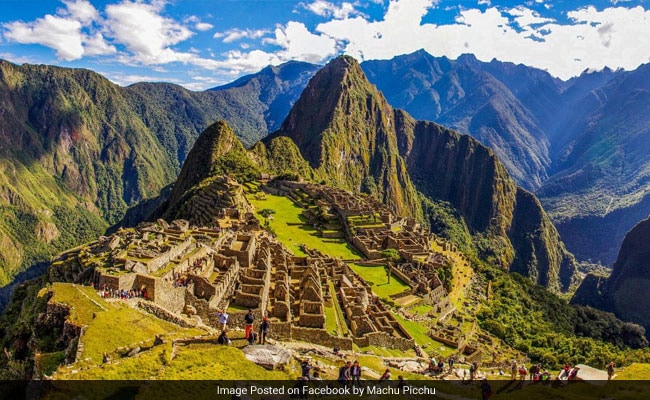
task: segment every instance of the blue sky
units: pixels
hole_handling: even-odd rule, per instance
[[[599,70],[606,66],[631,70],[650,61],[650,6],[643,0],[558,1],[544,0],[513,1],[381,0],[362,1],[214,0],[0,0],[0,57],[16,63],[39,63],[88,68],[103,74],[116,83],[126,85],[139,81],[165,81],[180,84],[192,90],[200,90],[230,82],[240,76],[258,71],[266,65],[298,60],[321,64],[340,54],[349,54],[360,60],[387,59],[423,48],[433,55],[455,58],[464,53],[472,53],[485,62],[495,59],[535,66],[563,79],[578,75],[585,70]]]

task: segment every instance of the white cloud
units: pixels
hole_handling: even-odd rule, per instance
[[[190,38],[193,34],[189,29],[173,20],[159,15],[160,9],[154,5],[125,1],[125,2],[113,5],[108,5],[105,10],[107,17],[105,27],[116,41],[125,45],[127,49],[133,53],[135,59],[146,64],[156,64],[159,59],[165,60],[174,53],[169,47]]]
[[[268,30],[258,30],[244,29],[246,30],[238,29],[234,29],[223,32],[218,32],[213,35],[213,38],[223,38],[221,42],[227,43],[231,43],[239,40],[246,39],[257,39],[262,37],[271,32]]]
[[[212,24],[204,22],[198,22],[197,24],[196,22],[195,29],[196,29],[200,31],[207,31],[213,28],[214,27]]]
[[[86,0],[77,0],[73,1],[67,0],[63,0],[63,2],[66,6],[66,9],[60,11],[63,16],[69,16],[74,19],[85,25],[99,19],[99,13],[92,4]]]
[[[100,32],[95,34],[95,35],[90,37],[86,37],[83,41],[84,47],[84,55],[90,55],[88,56],[98,55],[102,55],[115,54],[117,50],[115,46],[108,44]]]
[[[561,24],[524,7],[506,10],[491,6],[483,12],[477,9],[461,9],[455,23],[442,25],[422,23],[422,18],[433,8],[434,2],[429,0],[392,0],[382,20],[372,21],[359,17],[330,21],[317,25],[316,32],[337,42],[343,52],[361,60],[372,59],[384,59],[423,48],[433,55],[456,58],[463,53],[474,53],[480,60],[489,61],[494,58],[533,66],[547,70],[554,75],[565,79],[578,74],[587,68],[620,67],[632,69],[647,61],[647,50],[650,46],[650,13],[641,7],[631,8],[608,8],[600,11],[592,7],[585,8],[567,13],[572,23]],[[507,16],[514,17],[516,25],[512,26]]]
[[[57,10],[58,15],[46,15],[31,22],[16,21],[3,24],[4,36],[7,40],[25,44],[38,44],[55,49],[57,58],[69,61],[80,59],[85,55],[101,55],[115,53],[115,48],[107,43],[100,32],[96,32],[90,35],[90,29],[82,30],[99,19],[99,12],[86,0],[77,0],[73,1],[64,1],[66,8]]]
[[[68,61],[75,60],[81,58],[84,53],[82,44],[81,23],[75,20],[63,18],[51,15],[47,15],[30,23],[19,22],[19,21],[2,24],[6,30],[4,36],[7,40],[14,41],[23,44],[40,44],[54,49],[58,58]]]
[[[312,3],[307,3],[309,4],[302,3],[301,6],[319,16],[327,18],[344,19],[348,18],[351,16],[363,15],[358,11],[357,11],[352,3],[344,2],[339,5],[336,5],[330,2],[323,0],[317,0]]]

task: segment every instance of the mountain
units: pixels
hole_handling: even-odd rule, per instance
[[[433,56],[421,51],[387,60],[368,61],[361,64],[370,79],[385,95],[391,105],[404,109],[419,119],[431,120],[471,135],[493,150],[517,182],[538,196],[569,248],[580,259],[609,265],[613,262],[625,234],[635,223],[650,213],[650,199],[647,195],[648,153],[649,100],[648,91],[650,65],[643,65],[634,71],[588,71],[565,82],[535,68],[500,61],[481,62],[471,55],[462,55],[456,60]]]
[[[433,202],[446,202],[457,211],[475,240],[481,257],[512,271],[519,272],[536,282],[557,291],[568,289],[574,278],[575,260],[565,249],[555,229],[534,195],[517,186],[493,152],[468,135],[463,135],[431,122],[417,121],[405,112],[391,108],[379,91],[369,83],[356,60],[343,56],[332,61],[313,77],[280,129],[255,146],[246,158],[238,145],[231,145],[236,156],[226,153],[216,160],[210,155],[195,158],[207,164],[186,169],[206,179],[202,171],[215,170],[225,159],[254,160],[262,172],[269,166],[277,166],[288,160],[310,178],[324,181],[328,184],[355,192],[366,192],[403,215],[421,217],[424,213],[421,201],[423,197]],[[234,135],[221,125],[207,130],[200,151],[217,154],[206,149],[225,147],[218,143],[230,143]],[[188,175],[174,185],[179,188],[176,198],[192,194],[187,188],[201,186],[193,176]],[[438,218],[427,210],[426,219]],[[230,171],[235,172],[241,163],[233,164]],[[185,164],[194,163],[194,155]],[[220,173],[229,171],[219,168]]]
[[[317,66],[304,63],[289,63],[242,78],[230,85],[203,92],[193,92],[176,85],[161,83],[140,83],[124,88],[91,71],[25,64],[20,66],[0,60],[0,208],[0,283],[5,283],[20,270],[46,259],[55,252],[91,239],[122,218],[127,208],[158,194],[160,190],[174,180],[200,132],[216,120],[225,118],[235,128],[243,142],[250,145],[268,133],[282,119]]]
[[[564,237],[571,238],[571,247],[580,257],[609,264],[614,260],[625,233],[650,213],[650,129],[650,63],[630,72],[621,72],[581,98],[572,109],[571,121],[558,139],[554,156],[553,172],[538,192]],[[614,73],[605,71],[601,74],[606,78]]]
[[[350,57],[339,57],[331,62],[314,76],[283,123],[280,129],[265,139],[267,143],[275,137],[286,136],[294,142],[309,165],[331,185],[357,192],[363,191],[371,194],[394,209],[399,214],[419,218],[422,213],[415,189],[408,175],[405,162],[399,153],[397,141],[397,117],[380,92],[369,83],[357,61]]]
[[[322,66],[299,61],[290,61],[278,66],[268,66],[255,74],[244,76],[229,84],[211,89],[211,91],[221,92],[235,98],[247,99],[247,109],[251,111],[253,115],[259,114],[263,115],[266,130],[259,132],[259,139],[278,129],[310,79]]]
[[[648,242],[650,235],[650,217],[637,224],[626,234],[610,277],[606,278],[597,277],[591,274],[587,276],[572,299],[572,303],[588,305],[613,312],[616,316],[625,321],[636,323],[646,328],[646,332],[650,326],[650,303],[643,294],[650,283],[650,246]]]
[[[396,57],[390,60],[366,61],[362,65],[369,78],[385,95],[391,105],[404,109],[418,119],[433,121],[471,135],[493,150],[519,184],[529,189],[537,189],[547,177],[550,164],[549,150],[550,144],[546,136],[544,125],[550,118],[558,104],[554,101],[561,90],[561,81],[553,78],[547,73],[527,67],[493,61],[489,63],[479,62],[473,55],[463,55],[456,60],[450,60],[445,57],[434,57],[421,49],[414,53]]]

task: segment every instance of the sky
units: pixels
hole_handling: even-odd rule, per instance
[[[0,58],[16,63],[49,64],[66,67],[91,69],[124,86],[141,81],[163,81],[179,84],[191,90],[202,90],[231,82],[240,76],[256,72],[270,64],[276,65],[292,60],[323,64],[341,54],[351,55],[360,61],[389,58],[423,49],[433,55],[455,59],[463,53],[471,53],[484,62],[494,59],[533,66],[565,80],[582,73],[605,68],[632,70],[650,61],[650,0],[528,0],[524,1],[468,0],[368,0],[362,1],[286,0],[0,0]]]

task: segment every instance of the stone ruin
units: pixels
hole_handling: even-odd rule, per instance
[[[245,309],[253,309],[259,320],[265,315],[272,320],[272,337],[301,340],[349,350],[355,344],[362,347],[373,345],[404,350],[414,348],[414,341],[365,281],[344,262],[306,248],[307,257],[297,257],[259,226],[250,209],[232,205],[242,188],[227,178],[214,180],[212,189],[189,205],[200,220],[176,220],[169,223],[163,220],[141,224],[133,229],[124,229],[87,245],[61,254],[53,263],[62,267],[60,271],[83,275],[99,289],[125,290],[146,289],[146,298],[138,302],[147,310],[155,310],[163,318],[184,314],[188,318],[218,327],[217,311],[228,308],[231,315],[231,327],[242,326]],[[412,221],[394,216],[388,209],[369,198],[314,184],[286,183],[282,190],[300,190],[300,201],[312,201],[336,215],[347,236],[355,232],[351,239],[363,252],[380,251],[389,248],[397,248],[405,262],[395,265],[394,273],[411,287],[411,291],[431,303],[442,302],[446,294],[434,270],[446,261],[431,250],[428,234]],[[326,331],[326,307],[337,308],[349,333],[347,337],[336,336]],[[352,226],[348,221],[361,222],[370,213],[376,227]],[[210,215],[208,227],[195,227],[196,222],[207,222]]]

